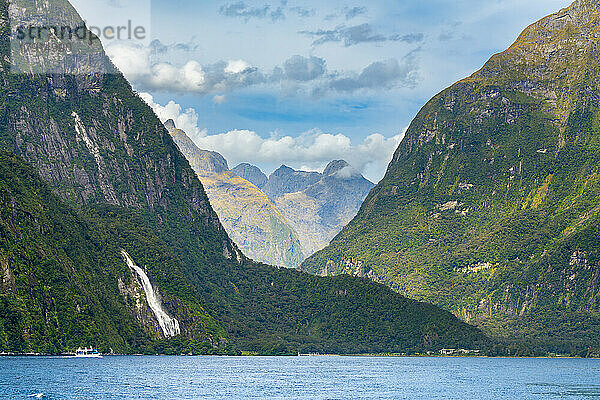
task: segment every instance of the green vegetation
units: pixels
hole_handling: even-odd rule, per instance
[[[234,351],[222,326],[226,328],[236,348],[263,354],[293,354],[300,352],[362,353],[367,352],[414,352],[460,345],[481,348],[489,343],[480,332],[433,306],[402,298],[383,286],[361,279],[347,277],[319,278],[296,271],[255,264],[223,263],[216,268],[206,268],[196,275],[196,287],[189,284],[180,267],[181,262],[147,226],[143,217],[133,210],[107,205],[87,207],[80,212],[65,205],[55,197],[29,166],[8,153],[0,153],[0,192],[2,199],[0,218],[0,260],[3,276],[0,293],[0,351],[61,353],[92,342],[103,351],[132,352],[220,353]],[[120,293],[117,282],[134,279],[118,252],[121,247],[127,249],[139,265],[145,265],[152,279],[160,288],[165,306],[185,325],[182,337],[169,340],[160,340],[135,319],[124,294]],[[221,322],[217,322],[199,304],[206,304]]]
[[[0,156],[0,257],[1,270],[0,291],[0,351],[53,353],[71,351],[80,346],[94,345],[104,352],[187,352],[213,353],[225,351],[226,332],[198,305],[198,301],[168,253],[161,253],[155,238],[142,228],[137,228],[135,218],[126,212],[102,210],[103,222],[96,217],[90,218],[91,212],[81,213],[63,204],[36,175],[35,171],[13,155],[2,152]],[[127,284],[131,279],[135,279],[121,257],[119,244],[130,250],[139,261],[152,260],[150,272],[153,280],[160,283],[165,303],[178,315],[187,315],[194,321],[178,343],[157,342],[158,336],[146,330],[135,319],[118,287],[119,280]],[[121,233],[124,239],[117,245],[112,231]]]
[[[581,354],[600,346],[600,247],[597,239],[600,226],[600,112],[598,108],[600,67],[596,51],[598,41],[594,34],[600,25],[597,1],[582,1],[529,27],[509,50],[493,57],[482,70],[438,94],[419,112],[395,154],[383,181],[369,194],[358,215],[325,249],[304,262],[302,270],[330,274],[349,273],[374,279],[411,298],[432,302],[483,328],[486,333],[530,346],[564,353]]]
[[[0,153],[0,268],[0,352],[61,352],[91,344],[106,352],[210,353],[227,354],[245,351],[267,354],[289,354],[312,351],[345,353],[434,351],[442,347],[486,348],[490,342],[480,331],[436,307],[403,298],[386,287],[362,279],[346,277],[318,278],[304,273],[257,264],[245,258],[228,237],[208,201],[202,185],[160,121],[120,75],[20,75],[8,73],[8,1],[0,0],[0,50],[2,63],[0,98],[0,147],[7,151]],[[131,272],[119,254],[121,247],[145,270],[161,295],[166,310],[181,323],[182,334],[172,339],[163,339]],[[37,3],[36,13],[50,12],[51,3]],[[67,17],[75,12],[70,9],[60,10]]]

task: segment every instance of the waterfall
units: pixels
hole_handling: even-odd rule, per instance
[[[140,279],[147,299],[148,305],[154,314],[162,330],[165,337],[172,337],[180,334],[180,327],[177,319],[170,317],[163,308],[159,296],[152,286],[150,281],[144,270],[137,266],[125,250],[121,250],[121,253],[127,264],[130,268],[136,272]]]

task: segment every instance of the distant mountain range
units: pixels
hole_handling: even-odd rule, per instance
[[[336,160],[328,164],[323,173],[296,171],[286,166],[282,166],[271,174],[262,189],[275,203],[294,229],[298,232],[304,253],[310,255],[326,246],[330,241],[357,214],[362,202],[374,185],[343,160]]]
[[[250,257],[258,261],[289,267],[299,267],[304,258],[321,249],[355,216],[363,200],[374,185],[343,160],[336,160],[328,164],[323,173],[316,172],[296,171],[286,166],[281,166],[268,177],[257,167],[245,162],[229,170],[227,161],[218,153],[199,149],[183,131],[176,128],[173,120],[167,120],[165,126],[201,180],[213,207],[231,238]]]
[[[253,165],[246,163],[241,163],[231,170],[232,172],[241,177],[247,180],[259,188],[261,188],[268,182],[268,177],[257,167]]]
[[[304,259],[298,235],[271,199],[252,183],[229,170],[227,161],[219,153],[199,149],[183,131],[176,128],[173,121],[165,121],[165,126],[201,181],[212,205],[229,235],[245,254],[255,260],[275,265],[296,268]],[[262,173],[255,167],[255,171],[248,167],[248,171]]]

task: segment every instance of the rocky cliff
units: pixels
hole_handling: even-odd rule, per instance
[[[206,353],[227,351],[227,333],[200,305],[201,300],[193,291],[173,253],[151,231],[135,226],[140,219],[119,208],[91,207],[82,212],[67,205],[52,193],[33,168],[14,155],[0,151],[0,264],[3,270],[0,285],[0,351],[48,353],[71,351],[83,346],[94,346],[103,352],[180,352]],[[145,269],[158,293],[167,312],[181,323],[178,343],[157,345],[166,337],[150,309],[147,297],[137,276],[123,261],[120,245],[127,248]]]
[[[261,188],[267,183],[268,179],[266,175],[257,167],[253,165],[246,163],[241,163],[231,170],[233,173],[250,182],[259,188]]]

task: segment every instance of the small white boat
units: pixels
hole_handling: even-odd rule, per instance
[[[102,356],[97,350],[90,347],[91,348],[81,348],[81,347],[76,350],[75,355],[76,358],[102,358]]]

